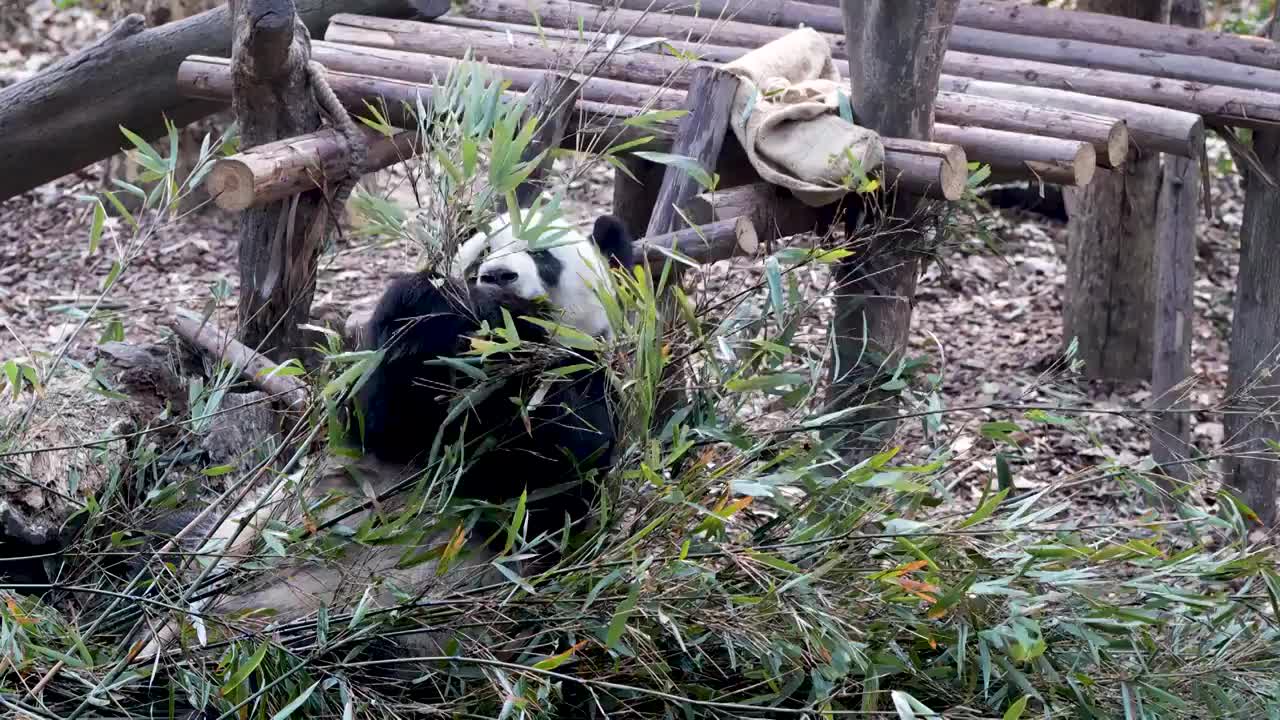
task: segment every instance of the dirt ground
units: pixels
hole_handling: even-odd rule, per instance
[[[1109,460],[1135,466],[1147,452],[1147,432],[1118,411],[1142,409],[1150,398],[1144,385],[1082,384],[1070,378],[1044,376],[1045,367],[1060,353],[1066,229],[1062,223],[1011,210],[986,217],[1000,254],[995,255],[973,236],[932,265],[922,279],[914,312],[912,350],[929,356],[943,376],[942,394],[946,407],[965,408],[997,402],[1052,403],[1099,411],[1085,415],[1093,442],[1054,432],[1033,434],[1013,465],[1017,486],[1031,488],[1061,482]],[[113,252],[88,253],[90,206],[77,196],[99,190],[102,168],[92,167],[0,204],[0,360],[52,350],[95,296],[109,268]],[[143,342],[157,337],[175,307],[201,309],[220,287],[236,287],[235,216],[209,208],[161,227],[137,256],[106,307],[122,321],[128,341]],[[1198,236],[1194,357],[1196,407],[1209,407],[1221,396],[1226,382],[1227,347],[1243,200],[1239,179],[1216,168],[1222,148],[1214,145],[1213,221],[1201,219]],[[370,248],[348,234],[325,259],[314,304],[317,317],[335,319],[375,298],[388,272],[407,270],[412,259],[406,248]],[[0,41],[0,86],[16,81],[99,34],[107,24],[82,10],[32,14],[33,24]],[[927,442],[917,421],[906,425],[904,443],[950,447],[956,458],[950,480],[959,497],[972,500],[994,476],[992,454],[977,429],[981,421],[1008,417],[983,410],[953,413]],[[584,221],[609,207],[612,171],[600,166],[569,187],[570,216]],[[705,268],[695,278],[699,292],[712,296],[738,290],[759,278],[757,263],[738,261]],[[819,268],[804,274],[809,293],[820,300],[802,335],[818,346],[825,342],[830,314],[830,278]],[[1113,484],[1080,482],[1074,497],[1089,507],[1112,516],[1142,509],[1111,497],[1132,492]],[[1223,441],[1220,417],[1201,411],[1194,422],[1196,444],[1206,452]],[[82,358],[98,337],[85,332],[70,354]],[[234,315],[232,300],[218,306],[226,322]]]

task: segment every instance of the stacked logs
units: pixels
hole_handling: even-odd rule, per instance
[[[1280,57],[1271,45],[1243,37],[987,0],[964,0],[952,38],[935,107],[935,143],[913,143],[885,137],[885,174],[913,191],[953,200],[964,191],[969,159],[990,165],[996,175],[1077,186],[1088,184],[1096,168],[1119,168],[1134,150],[1197,157],[1203,152],[1204,120],[1245,127],[1280,124]],[[686,108],[686,91],[697,67],[731,61],[802,24],[826,33],[835,57],[845,58],[841,11],[829,0],[752,2],[705,0],[695,4],[666,0],[611,0],[607,7],[568,0],[472,0],[456,15],[439,16],[429,23],[351,15],[334,16],[322,41],[313,44],[313,57],[330,69],[332,87],[345,106],[358,114],[375,102],[391,111],[390,121],[411,128],[409,119],[396,115],[467,57],[484,61],[518,93],[530,90],[549,69],[579,78],[576,108],[564,142],[613,144],[652,135],[648,149],[668,149],[679,130],[675,121],[656,121],[638,129],[619,122],[642,111]],[[321,182],[339,160],[331,138],[321,132],[221,162],[209,178],[220,204],[235,209],[268,202]],[[180,69],[179,88],[191,98],[225,101],[232,95],[227,60],[191,56]],[[417,152],[412,134],[371,135],[366,172],[382,168]],[[727,142],[716,164],[725,188],[754,178],[735,142]]]

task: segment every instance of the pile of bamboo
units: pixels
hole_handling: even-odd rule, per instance
[[[1073,187],[1088,184],[1096,168],[1117,169],[1134,152],[1161,152],[1197,158],[1203,151],[1204,122],[1255,128],[1280,123],[1280,51],[1259,39],[991,0],[964,0],[952,33],[937,101],[934,143],[886,139],[885,173],[912,190],[953,200],[965,189],[968,160],[988,164],[998,177],[1035,179]],[[671,143],[678,123],[665,121],[639,130],[618,122],[641,111],[683,108],[692,72],[700,66],[731,61],[803,24],[826,34],[836,58],[845,58],[842,18],[834,0],[610,0],[603,5],[569,0],[470,0],[459,11],[424,22],[351,15],[333,16],[323,40],[313,42],[313,57],[329,68],[332,87],[345,105],[358,113],[375,101],[394,112],[430,89],[431,83],[468,56],[486,63],[511,83],[511,92],[525,92],[550,70],[580,79],[577,109],[567,143],[617,143],[637,134],[656,135],[652,150]],[[288,182],[254,190],[261,177],[290,177],[290,163],[314,172],[325,169],[325,138],[299,139],[305,150],[274,168],[229,165],[210,180],[225,183],[227,206],[248,206],[297,190]],[[226,101],[231,93],[229,63],[224,59],[194,56],[182,64],[178,84],[189,97]],[[367,169],[382,167],[415,150],[409,137],[374,138]],[[717,169],[727,179],[752,177],[740,153],[727,144]]]

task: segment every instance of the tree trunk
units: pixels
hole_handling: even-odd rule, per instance
[[[156,28],[144,30],[141,15],[125,19],[100,41],[29,79],[0,91],[0,201],[118,153],[127,143],[120,131],[121,125],[150,140],[163,135],[165,118],[180,127],[219,110],[221,105],[184,98],[177,87],[177,70],[183,59],[192,54],[226,54],[231,46],[231,22],[225,6]],[[296,0],[297,10],[304,24],[319,32],[334,13],[404,14],[409,9],[404,0]]]
[[[1185,461],[1190,455],[1190,416],[1183,382],[1190,376],[1194,304],[1193,291],[1195,277],[1196,233],[1200,195],[1199,191],[1200,167],[1197,160],[1166,154],[1163,159],[1162,182],[1157,208],[1155,283],[1155,307],[1154,350],[1151,389],[1154,409],[1165,411],[1154,419],[1151,443],[1152,456],[1163,472],[1173,479],[1185,482],[1190,475]],[[1196,28],[1204,26],[1204,12],[1201,0],[1174,0],[1171,6],[1170,24]]]
[[[239,243],[240,294],[238,340],[278,362],[298,355],[307,346],[300,325],[308,320],[315,287],[317,256],[329,224],[323,190],[315,189],[242,212]],[[235,40],[232,52],[233,107],[240,126],[242,149],[247,150],[260,145],[316,131],[321,127],[321,115],[308,73],[310,35],[294,13],[294,0],[239,0],[233,3]]]
[[[859,124],[885,135],[920,140],[932,139],[933,113],[942,61],[958,0],[846,0],[842,3],[853,103]],[[861,397],[879,384],[874,379],[883,367],[891,372],[905,352],[918,272],[918,258],[915,251],[924,239],[918,224],[911,222],[871,238],[857,257],[838,264],[832,385],[827,399],[833,410],[862,403]],[[854,441],[845,447],[860,455],[894,430],[896,412],[888,398],[880,398],[883,402],[868,419],[879,419],[880,434],[870,431],[864,441]],[[899,218],[914,218],[919,199],[901,193],[889,206]],[[850,237],[854,236],[856,216],[850,211],[847,223]]]
[[[1277,525],[1277,485],[1280,481],[1280,464],[1274,443],[1280,440],[1280,368],[1277,358],[1277,345],[1280,341],[1280,235],[1280,191],[1269,186],[1257,172],[1245,172],[1246,201],[1241,236],[1241,252],[1230,343],[1229,378],[1230,407],[1225,420],[1226,436],[1237,454],[1226,462],[1227,479],[1268,528]],[[1280,176],[1280,129],[1253,133],[1253,149],[1265,169],[1273,176]],[[1271,40],[1280,40],[1280,22],[1271,27]]]
[[[1099,172],[1088,187],[1068,191],[1069,229],[1067,280],[1064,307],[1064,339],[1067,344],[1077,341],[1086,376],[1096,378],[1147,380],[1151,374],[1154,316],[1153,263],[1154,258],[1156,201],[1159,185],[1159,155],[1151,154],[1139,157],[1122,170]],[[1160,3],[1149,0],[1081,0],[1080,9],[1156,21],[1161,20]]]

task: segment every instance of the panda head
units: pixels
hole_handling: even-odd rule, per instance
[[[608,317],[595,289],[608,286],[610,265],[629,269],[633,263],[632,239],[621,221],[612,215],[603,215],[596,220],[590,237],[557,223],[530,243],[527,233],[517,233],[509,214],[502,214],[491,223],[489,232],[482,230],[463,243],[454,261],[453,274],[458,277],[469,277],[469,271],[474,267],[474,282],[477,287],[531,300],[542,297],[560,314],[558,321],[587,334],[604,337],[611,334]],[[539,212],[535,209],[522,217],[525,229],[544,225]]]

